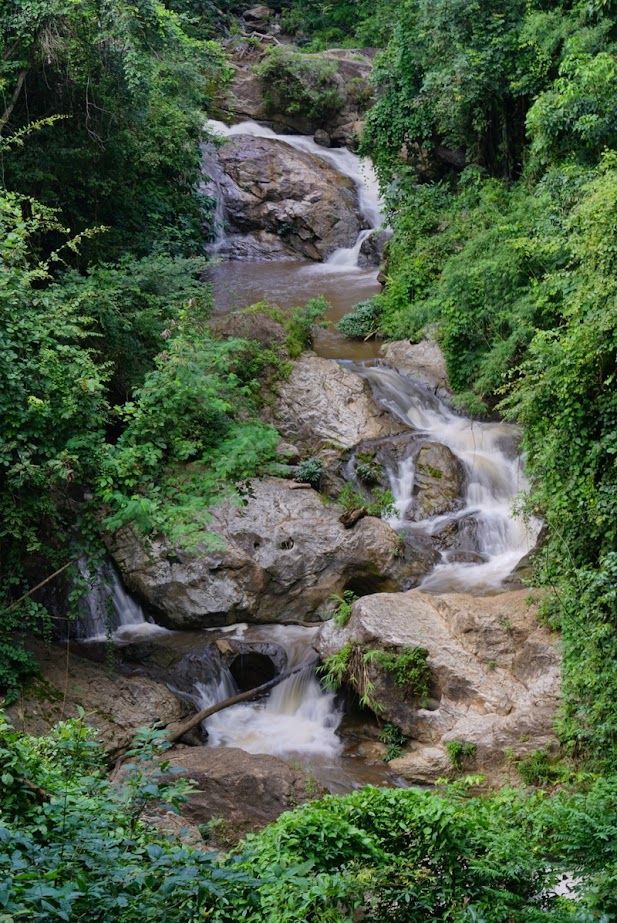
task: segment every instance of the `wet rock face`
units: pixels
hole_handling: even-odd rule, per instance
[[[462,508],[465,473],[462,463],[447,446],[432,442],[426,442],[419,450],[416,456],[413,494],[414,496],[410,509],[406,512],[406,518],[417,521],[455,511]]]
[[[379,406],[372,397],[368,385],[358,375],[330,360],[314,356],[304,355],[296,362],[289,379],[281,383],[272,421],[284,437],[315,452],[326,446],[333,446],[340,449],[350,449],[364,441],[409,432],[393,416]]]
[[[400,588],[410,567],[400,555],[396,533],[382,520],[366,516],[352,529],[346,529],[339,521],[341,507],[327,502],[313,490],[290,490],[290,482],[273,478],[252,482],[253,495],[244,507],[228,501],[210,512],[212,517],[204,526],[204,543],[214,532],[219,538],[216,548],[212,542],[193,554],[172,548],[163,541],[153,541],[146,547],[129,531],[117,534],[110,549],[129,589],[138,594],[167,627],[181,628],[223,625],[240,621],[269,622],[320,621],[329,597],[356,583],[371,590]]]
[[[315,644],[323,659],[341,650],[347,643],[396,652],[411,647],[426,647],[432,679],[429,699],[419,704],[384,670],[374,669],[370,676],[375,685],[374,697],[383,707],[380,717],[399,726],[413,741],[408,752],[392,764],[393,769],[411,781],[430,782],[452,770],[445,745],[450,741],[473,744],[478,754],[469,771],[493,769],[504,764],[506,747],[521,755],[554,744],[552,726],[560,696],[560,656],[550,633],[536,622],[533,608],[527,606],[528,590],[509,592],[496,596],[479,598],[457,593],[434,597],[415,590],[407,593],[368,595],[355,603],[349,623],[342,629],[329,622],[319,632]]]
[[[365,222],[359,210],[353,183],[319,158],[296,150],[278,140],[238,135],[227,141],[218,152],[219,165],[222,172],[219,181],[230,232],[218,255],[265,259],[296,258],[302,257],[318,261],[326,259],[336,248],[352,246]]]

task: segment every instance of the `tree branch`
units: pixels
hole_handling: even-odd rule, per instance
[[[316,666],[320,662],[318,658],[313,658],[286,672],[278,675],[268,682],[209,707],[196,714],[186,721],[179,725],[174,725],[169,728],[167,738],[170,743],[175,742],[207,718],[216,713],[231,706],[250,699],[270,689],[279,684],[289,677],[307,668]]]
[[[28,72],[28,68],[20,70],[18,77],[16,86],[10,101],[6,107],[3,114],[0,118],[0,135],[1,135],[11,116],[23,87]]]

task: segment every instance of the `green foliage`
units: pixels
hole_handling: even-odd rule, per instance
[[[141,386],[154,358],[160,351],[171,324],[177,321],[182,308],[190,299],[204,311],[212,310],[210,292],[198,278],[203,269],[203,260],[175,258],[157,254],[137,260],[125,256],[116,264],[91,265],[84,274],[73,271],[64,274],[54,289],[60,301],[74,306],[76,310],[90,318],[96,332],[90,343],[103,362],[109,362],[112,370],[110,388],[115,399],[122,402],[128,399],[133,389]]]
[[[524,759],[514,760],[514,765],[521,778],[526,785],[540,786],[553,785],[562,780],[565,776],[563,764],[562,766],[544,750],[537,750]]]
[[[463,742],[456,740],[446,741],[446,748],[451,765],[458,770],[462,770],[475,760],[477,751],[476,745],[470,742]]]
[[[1,17],[0,44],[3,50],[0,78],[4,99],[16,102],[7,114],[13,132],[50,113],[64,113],[70,117],[41,131],[25,145],[14,147],[3,159],[3,177],[8,187],[32,196],[53,207],[61,207],[68,224],[77,233],[91,226],[107,225],[109,232],[81,248],[81,263],[92,257],[116,260],[125,251],[140,255],[151,252],[156,245],[176,255],[195,255],[199,250],[204,212],[196,190],[199,180],[199,145],[206,107],[215,84],[223,82],[229,76],[219,45],[191,38],[184,32],[178,16],[158,0],[141,0],[137,6],[116,2],[50,0],[44,3],[17,2]]]
[[[286,347],[291,358],[297,358],[303,350],[312,348],[313,343],[314,327],[327,327],[329,322],[324,320],[324,315],[332,307],[322,295],[309,300],[303,307],[294,308],[290,316],[285,318],[284,324],[287,331]]]
[[[400,653],[378,650],[370,652],[372,662],[393,676],[396,685],[402,687],[415,699],[421,702],[426,700],[430,694],[431,672],[427,662],[429,654],[427,649],[419,647],[404,648]]]
[[[324,468],[323,461],[319,458],[314,456],[310,456],[297,465],[295,471],[295,476],[297,480],[308,483],[317,490],[319,489]]]
[[[4,719],[0,725],[1,804],[0,808],[0,905],[5,916],[40,921],[87,919],[97,923],[147,921],[185,923],[207,918],[219,923],[261,923],[268,919],[291,923],[310,918],[328,923],[347,923],[360,913],[376,922],[425,923],[441,920],[529,923],[562,923],[566,918],[583,923],[592,914],[609,919],[616,912],[614,883],[617,858],[615,779],[591,780],[577,795],[562,791],[553,797],[510,791],[472,799],[454,786],[441,792],[367,788],[343,797],[330,795],[285,814],[258,835],[250,835],[231,858],[189,849],[167,839],[148,823],[149,812],[161,804],[175,811],[191,789],[162,777],[167,765],[161,756],[163,732],[144,732],[132,748],[121,779],[112,783],[105,778],[103,753],[82,721],[61,722],[50,734],[38,739],[14,732]],[[550,894],[563,868],[579,880],[575,903]]]
[[[363,301],[355,305],[350,313],[344,316],[337,324],[337,329],[347,337],[365,339],[379,329],[382,312],[382,304],[379,297]]]
[[[360,508],[365,508],[367,515],[382,518],[387,518],[394,514],[395,507],[393,495],[389,489],[381,488],[375,488],[370,491],[366,491],[367,496],[363,495],[351,482],[347,482],[336,501],[347,511]]]
[[[615,840],[609,843],[615,820],[615,802],[603,784],[577,799],[565,795],[550,801],[509,792],[483,798],[462,797],[454,788],[442,795],[414,790],[366,788],[343,797],[327,796],[284,815],[262,833],[247,838],[245,845],[251,856],[240,860],[240,867],[269,879],[259,890],[256,904],[248,886],[227,903],[228,920],[244,919],[257,923],[269,918],[283,921],[312,920],[345,922],[361,916],[377,923],[425,923],[445,920],[524,923],[588,919],[592,906],[610,913],[615,901],[610,892],[615,856]],[[592,882],[580,904],[550,894],[564,859],[566,868],[582,871],[584,846],[591,847],[590,834],[595,843],[606,842],[601,859],[589,853]],[[280,876],[294,868],[303,868],[298,878],[275,880],[272,869]],[[603,832],[594,837],[592,823],[597,820]],[[575,822],[589,812],[579,831]],[[601,805],[609,812],[601,819]]]
[[[378,739],[387,745],[387,750],[383,757],[384,762],[389,762],[400,757],[406,744],[408,739],[397,725],[386,723],[383,728]]]
[[[363,48],[383,45],[388,39],[392,26],[396,19],[400,4],[399,0],[388,0],[376,7],[372,0],[358,0],[351,2],[328,3],[323,0],[309,0],[303,3],[298,0],[291,0],[282,11],[281,23],[286,31],[296,36],[305,51],[317,52],[333,47]]]
[[[172,811],[185,799],[187,783],[170,784],[160,778],[167,765],[158,759],[162,732],[145,732],[130,752],[123,782],[111,784],[103,773],[103,753],[81,721],[62,722],[46,737],[37,739],[17,734],[4,722],[0,727],[0,752],[2,767],[2,794],[0,804],[0,905],[9,919],[26,918],[39,921],[86,919],[99,923],[114,920],[186,921],[210,912],[222,882],[236,877],[233,870],[216,869],[214,857],[167,842],[145,820],[149,805],[162,804]]]
[[[395,684],[401,688],[405,697],[409,696],[422,703],[429,696],[431,676],[430,669],[427,664],[428,651],[422,648],[405,648],[399,653],[364,647],[349,641],[341,650],[327,658],[319,669],[327,688],[338,689],[344,682],[357,692],[361,705],[378,714],[384,710],[378,698],[375,680],[383,673],[392,675]],[[342,619],[335,616],[335,620],[341,627],[347,623],[356,596],[348,592],[344,594],[338,611],[342,613]]]
[[[123,432],[115,445],[109,447],[98,485],[100,500],[112,511],[105,524],[113,529],[131,521],[147,532],[156,529],[164,531],[174,540],[190,542],[202,534],[207,509],[215,500],[235,491],[237,487],[259,472],[277,472],[276,448],[279,438],[275,430],[247,416],[254,406],[255,381],[243,379],[248,343],[232,339],[223,342],[213,339],[207,327],[207,316],[193,304],[181,313],[162,352],[156,357],[155,370],[147,374],[143,387],[136,392],[134,400],[117,409],[123,424]]]
[[[263,82],[266,111],[270,114],[277,112],[293,117],[314,118],[324,122],[341,109],[342,103],[334,76],[336,72],[336,63],[322,58],[314,58],[301,54],[293,46],[278,45],[267,51],[266,57],[253,69]]]
[[[330,600],[337,604],[333,612],[332,617],[336,625],[342,627],[346,625],[349,620],[354,602],[359,598],[353,591],[345,590],[341,596],[335,595],[330,596]]]

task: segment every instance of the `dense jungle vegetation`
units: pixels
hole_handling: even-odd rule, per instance
[[[479,414],[498,410],[525,427],[524,445],[535,488],[525,503],[548,523],[548,539],[537,558],[538,582],[553,588],[544,616],[563,633],[565,705],[558,732],[572,769],[555,797],[512,792],[470,799],[462,786],[436,794],[366,790],[343,799],[329,798],[285,816],[226,860],[172,844],[143,821],[151,801],[182,799],[182,789],[160,785],[151,763],[158,737],[136,744],[133,771],[122,786],[107,782],[101,752],[81,722],[67,723],[39,740],[0,727],[0,921],[291,921],[349,922],[358,906],[374,921],[609,921],[617,919],[617,454],[617,12],[611,0],[403,0],[292,1],[273,4],[301,47],[383,45],[374,70],[378,101],[368,117],[364,146],[376,162],[394,232],[388,251],[388,285],[367,314],[391,337],[420,338],[427,329],[440,339],[460,406]],[[130,522],[189,540],[197,518],[214,499],[257,473],[276,470],[276,433],[257,419],[261,380],[280,359],[243,340],[217,340],[207,328],[212,299],[198,280],[212,203],[199,194],[199,144],[213,92],[230,78],[221,39],[245,5],[204,0],[7,0],[0,4],[1,305],[0,310],[0,682],[11,694],[35,668],[19,636],[49,630],[48,614],[26,594],[38,576],[67,564],[104,529]],[[562,868],[585,880],[584,894],[575,902],[549,893]]]

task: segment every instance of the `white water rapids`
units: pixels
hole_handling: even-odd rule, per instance
[[[319,757],[320,761],[330,761],[338,755],[343,747],[336,731],[342,717],[342,708],[336,705],[334,693],[321,690],[313,669],[309,668],[291,676],[275,687],[268,697],[255,702],[246,702],[212,716],[206,722],[210,745],[239,747],[247,752],[299,758]],[[279,642],[286,650],[288,656],[287,671],[309,659],[312,651],[311,643],[317,628],[291,625],[270,625],[263,627],[253,626],[250,631],[251,641]],[[202,709],[237,694],[238,689],[230,672],[226,670],[208,684],[196,683],[196,703]],[[246,630],[226,636],[229,638],[240,637],[246,639]]]
[[[455,513],[436,516],[416,523],[404,518],[413,496],[414,480],[414,461],[411,455],[388,473],[397,513],[389,522],[396,531],[430,537],[452,524],[458,527],[462,541],[457,550],[459,556],[466,554],[482,560],[464,561],[453,559],[456,553],[445,551],[441,562],[421,581],[422,591],[436,593],[459,592],[498,592],[519,561],[534,547],[541,525],[540,520],[514,515],[514,504],[528,489],[529,485],[522,469],[522,460],[517,450],[517,428],[505,423],[476,422],[456,414],[425,387],[384,365],[357,369],[370,382],[376,399],[416,432],[425,434],[433,441],[447,446],[462,463],[466,472],[466,486],[463,507]]]

